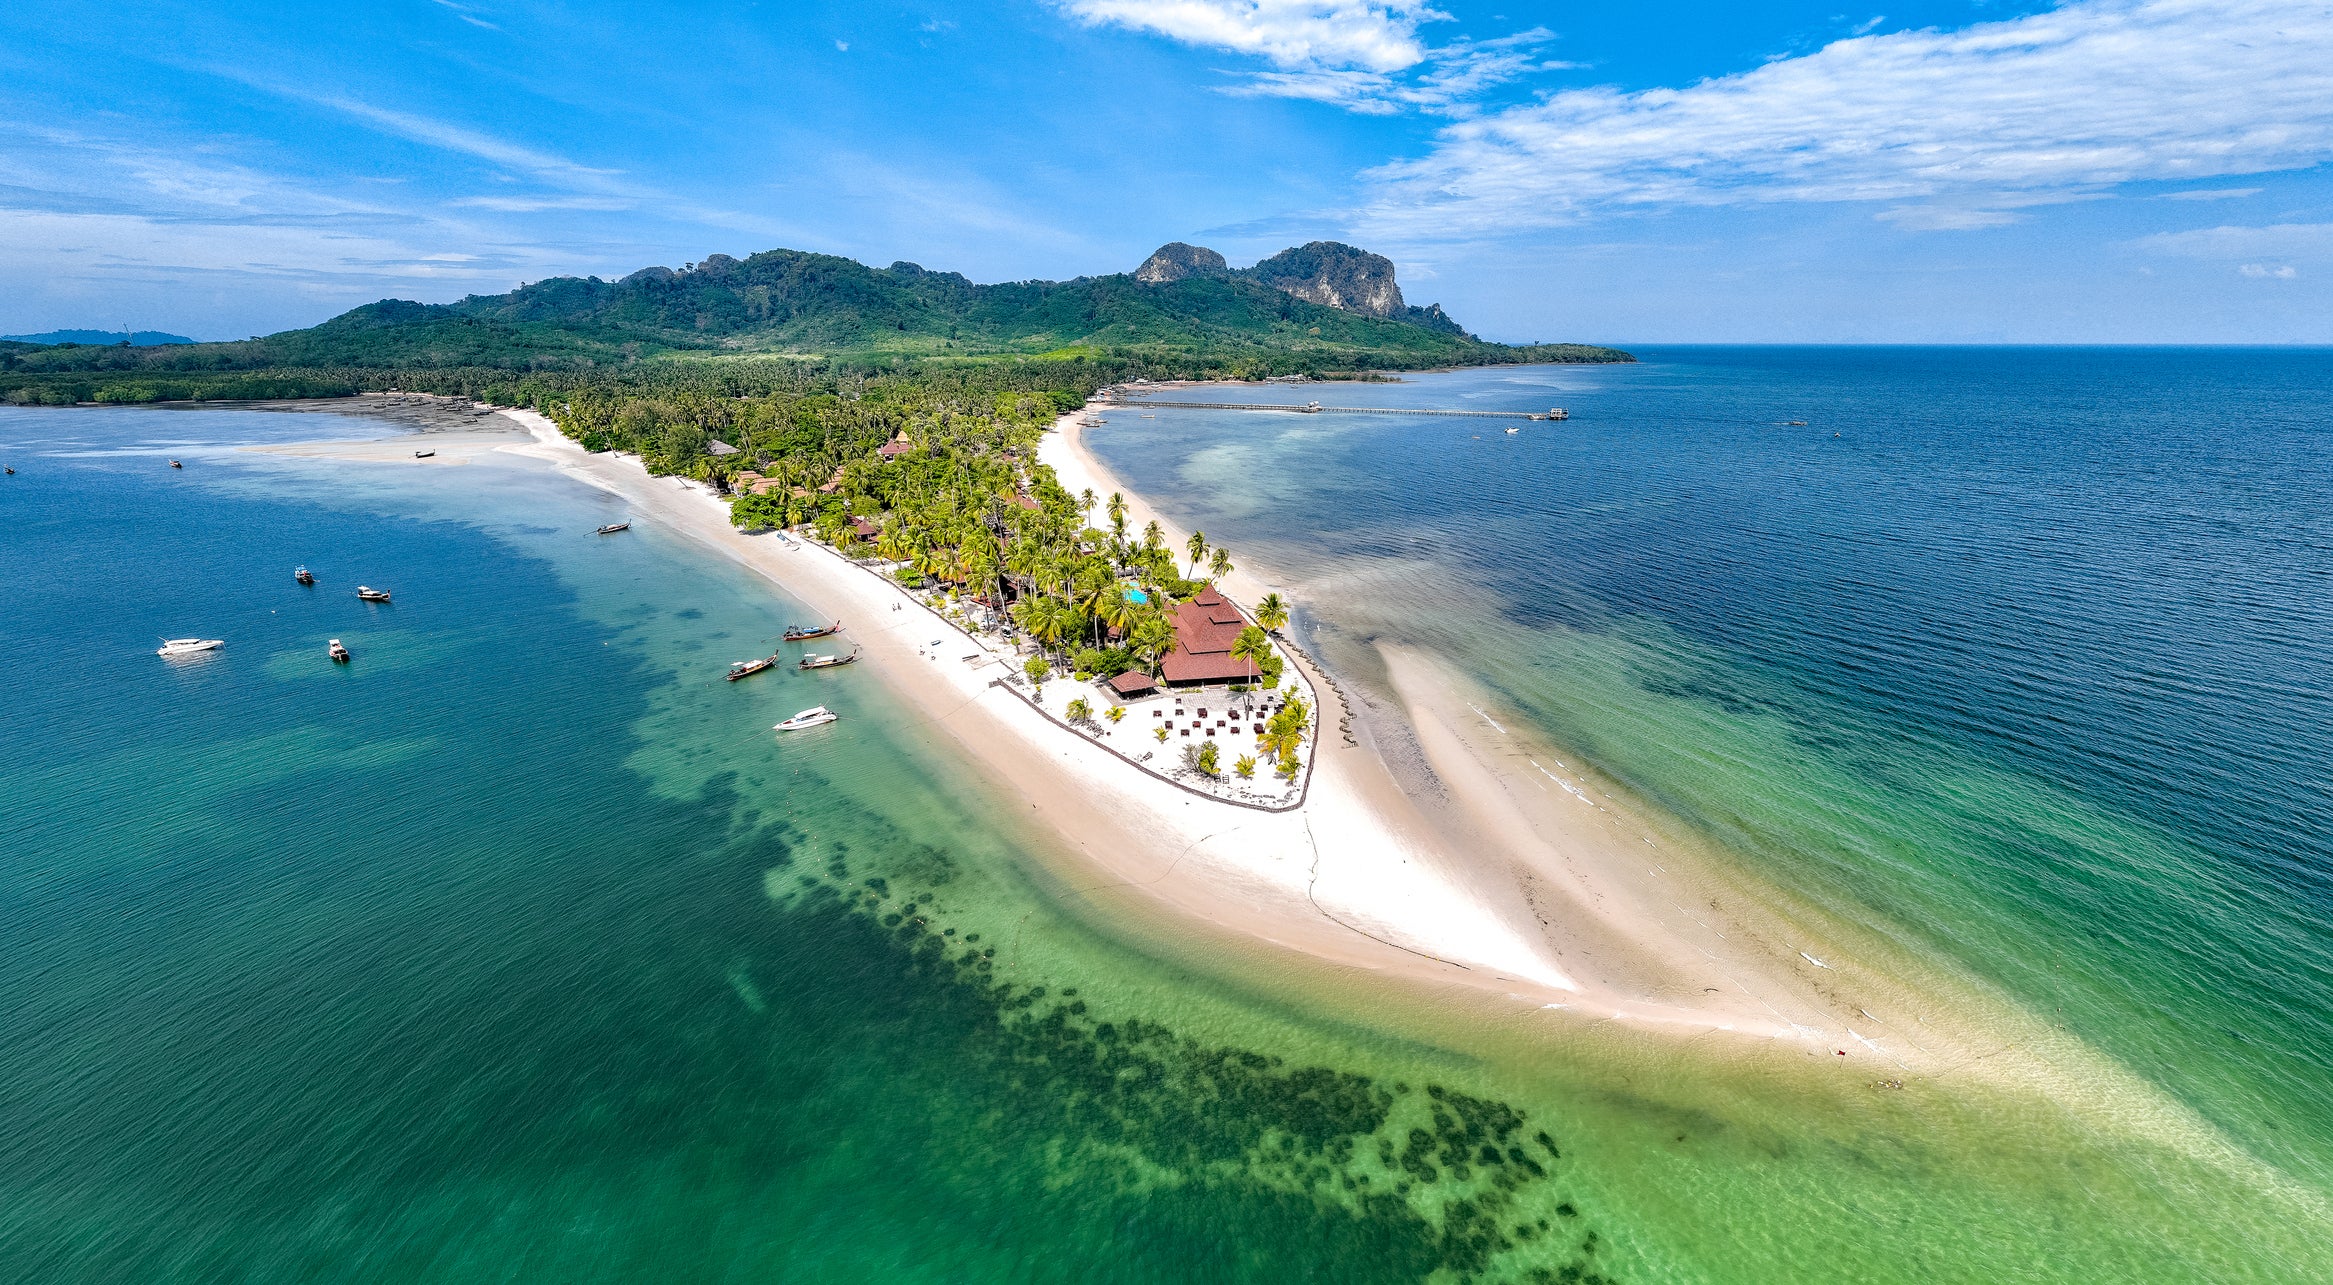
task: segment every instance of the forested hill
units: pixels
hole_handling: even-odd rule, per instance
[[[1080,359],[1158,374],[1271,374],[1539,361],[1628,361],[1627,353],[1581,345],[1510,346],[1479,341],[1439,310],[1402,304],[1389,261],[1351,247],[1320,241],[1240,271],[1153,272],[984,285],[903,262],[880,270],[837,256],[789,250],[766,251],[741,260],[717,254],[679,270],[649,267],[616,281],[562,276],[512,291],[437,305],[391,300],[365,305],[315,327],[245,341],[155,348],[71,348],[0,352],[0,393],[29,376],[157,379],[165,397],[171,377],[330,370],[369,386],[365,371],[602,372],[663,360],[808,357],[891,368],[938,359],[1025,358]]]

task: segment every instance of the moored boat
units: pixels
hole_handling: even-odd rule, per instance
[[[182,463],[175,459],[169,460],[170,466],[174,469],[182,469],[183,467]]]
[[[391,591],[373,589],[367,586],[360,585],[356,592],[359,598],[368,602],[387,603],[391,601]]]
[[[295,580],[302,585],[312,585],[316,583],[315,577],[303,564],[295,568]]]
[[[627,521],[600,526],[596,530],[596,534],[603,535],[617,533],[627,530],[631,524]]]
[[[157,650],[157,655],[166,658],[175,658],[189,656],[218,649],[223,646],[223,640],[193,638],[165,639],[162,646]]]
[[[833,624],[823,627],[806,628],[798,626],[790,626],[783,632],[782,639],[787,642],[801,642],[827,637],[839,632],[843,624],[838,618]]]
[[[414,454],[416,459],[432,458],[435,454],[434,450],[417,450]]]
[[[805,710],[774,725],[774,730],[784,731],[799,730],[837,721],[840,716],[825,707],[821,706]]]
[[[772,655],[758,659],[734,662],[726,674],[727,681],[733,682],[762,671],[774,665],[780,657]]]
[[[846,665],[855,662],[861,654],[858,648],[848,655],[821,655],[815,654],[806,656],[798,663],[798,668],[805,671]]]
[[[334,638],[329,641],[329,656],[335,663],[345,663],[351,660],[351,655],[340,639]]]

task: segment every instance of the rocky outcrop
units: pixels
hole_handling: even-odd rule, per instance
[[[1404,319],[1428,329],[1459,336],[1472,337],[1468,332],[1444,311],[1439,303],[1423,306],[1408,306]]]
[[[1135,272],[1136,279],[1145,283],[1162,284],[1197,276],[1228,275],[1229,267],[1223,255],[1211,249],[1175,242],[1160,247]]]
[[[1337,242],[1317,241],[1276,254],[1245,271],[1257,280],[1312,303],[1379,318],[1405,317],[1408,309],[1396,282],[1394,264],[1383,256]]]

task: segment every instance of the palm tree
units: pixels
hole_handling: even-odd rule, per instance
[[[1235,569],[1226,550],[1219,547],[1213,550],[1209,567],[1212,579],[1219,581],[1228,576]]]
[[[1121,589],[1110,594],[1098,605],[1097,615],[1102,624],[1118,631],[1123,638],[1136,619],[1137,609]],[[1113,590],[1117,586],[1113,580]]]
[[[1090,488],[1085,488],[1080,495],[1080,513],[1089,516],[1097,501],[1094,491]]]
[[[1289,613],[1287,604],[1276,591],[1268,594],[1258,603],[1255,613],[1256,622],[1267,632],[1275,633],[1287,624]]]
[[[1262,664],[1271,654],[1270,644],[1264,632],[1259,628],[1250,626],[1242,629],[1229,650],[1229,655],[1235,659],[1244,659],[1261,669]]]
[[[1145,660],[1150,671],[1155,675],[1164,656],[1173,649],[1176,641],[1175,631],[1161,614],[1146,614],[1135,623],[1129,640],[1133,650]]]
[[[1164,543],[1163,530],[1159,522],[1154,519],[1147,523],[1143,533],[1143,547],[1147,549],[1157,549],[1162,548]]]
[[[1093,641],[1098,645],[1101,619],[1110,601],[1123,596],[1115,579],[1107,569],[1096,564],[1090,564],[1077,574],[1072,601],[1093,619],[1095,624]]]
[[[1197,567],[1205,555],[1209,547],[1204,533],[1195,529],[1185,543],[1185,548],[1189,555],[1191,570],[1191,577],[1195,579]]]
[[[1126,506],[1122,493],[1113,491],[1108,499],[1106,511],[1114,534],[1121,539],[1125,536]]]

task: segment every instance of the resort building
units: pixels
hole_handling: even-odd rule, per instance
[[[1157,685],[1148,674],[1138,670],[1130,670],[1109,680],[1108,686],[1113,694],[1122,702],[1145,698],[1158,692]]]
[[[780,488],[783,484],[782,479],[766,477],[755,471],[748,470],[737,473],[730,481],[732,492],[739,494],[764,494]],[[794,494],[808,494],[801,488],[793,488]]]
[[[1176,646],[1163,658],[1162,675],[1168,687],[1191,687],[1214,683],[1252,683],[1260,680],[1260,671],[1253,660],[1231,656],[1232,646],[1249,622],[1209,584],[1190,600],[1175,607],[1172,621],[1176,635]]]

